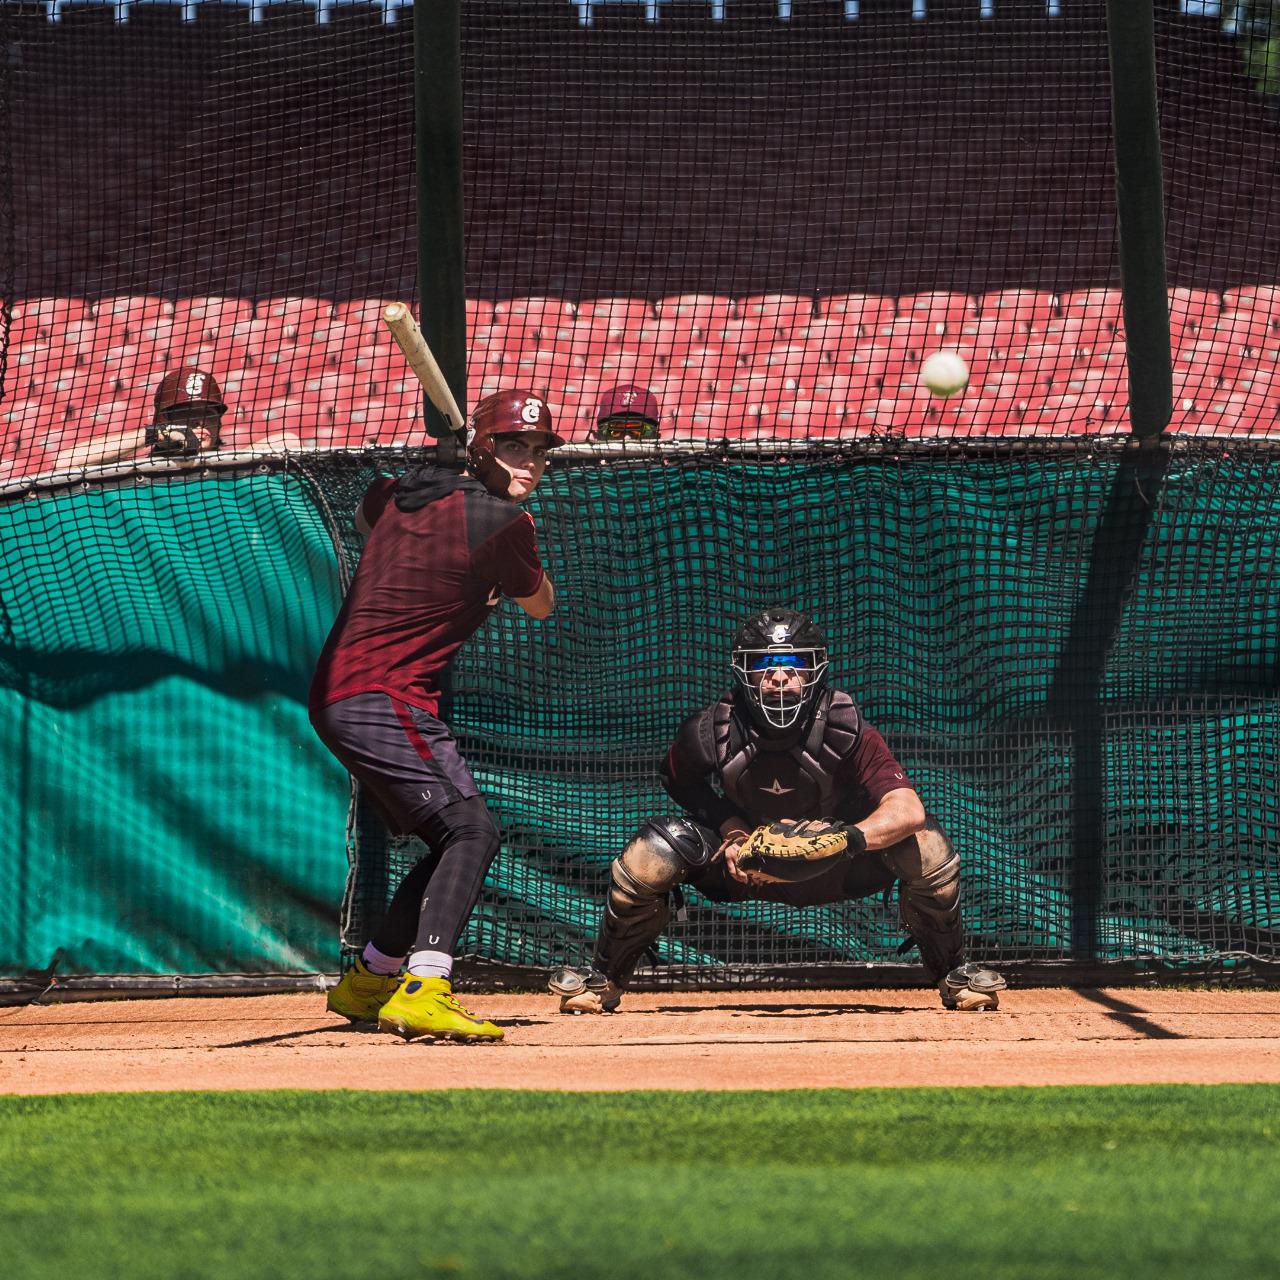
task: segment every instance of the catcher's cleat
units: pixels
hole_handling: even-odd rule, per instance
[[[481,1042],[497,1042],[502,1040],[504,1032],[493,1023],[477,1018],[464,1008],[452,993],[450,980],[445,978],[426,978],[408,974],[381,1010],[378,1019],[379,1030],[399,1035],[407,1041],[419,1038],[437,1038]]]
[[[602,973],[592,970],[585,977],[569,967],[555,970],[548,982],[549,990],[560,997],[560,1012],[570,1014],[593,1013],[600,1014],[613,1012],[618,1008],[623,993],[621,988]]]
[[[377,1023],[381,1009],[393,995],[400,982],[400,974],[384,975],[371,972],[359,958],[327,994],[327,1009],[356,1023]]]
[[[1006,980],[997,973],[976,963],[971,962],[953,968],[939,983],[939,990],[944,1008],[959,1011],[981,1011],[997,1009],[999,1004],[999,992],[1007,987]]]

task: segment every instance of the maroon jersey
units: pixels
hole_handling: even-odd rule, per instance
[[[477,480],[428,466],[400,480],[378,480],[366,492],[359,511],[370,530],[358,569],[319,659],[309,695],[312,710],[358,694],[380,692],[437,715],[442,675],[456,650],[483,623],[502,595],[521,598],[535,594],[544,579],[533,522],[517,505],[491,495]]]
[[[763,735],[732,693],[687,719],[679,730],[662,766],[661,777],[665,789],[692,817],[716,829],[731,816],[760,824],[783,818],[838,818],[853,824],[869,817],[888,793],[912,784],[880,734],[863,720],[848,694],[835,691],[821,696],[811,720],[794,733],[774,737]]]

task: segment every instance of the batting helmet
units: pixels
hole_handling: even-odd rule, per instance
[[[827,638],[807,615],[788,608],[772,607],[752,616],[741,624],[733,640],[731,663],[734,674],[753,720],[766,730],[786,729],[795,724],[826,684],[828,661]],[[782,668],[796,672],[800,680],[781,683],[765,680],[770,668]]]
[[[468,431],[467,461],[470,469],[494,494],[507,497],[509,477],[495,458],[498,439],[508,436],[538,434],[545,436],[549,448],[565,445],[565,440],[554,431],[551,412],[544,398],[532,391],[510,390],[496,393],[481,400],[471,415]]]
[[[154,408],[156,418],[163,418],[174,410],[192,407],[205,407],[220,415],[227,409],[217,382],[211,374],[194,367],[186,367],[166,374],[155,393]]]
[[[596,434],[601,440],[620,439],[655,439],[658,434],[660,411],[658,400],[648,388],[633,384],[618,384],[605,392],[599,402],[596,415]]]

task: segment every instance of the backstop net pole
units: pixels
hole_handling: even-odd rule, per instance
[[[1172,417],[1172,372],[1165,247],[1162,159],[1157,95],[1153,0],[1107,0],[1107,22],[1111,75],[1114,148],[1123,308],[1127,341],[1131,428],[1135,436],[1145,440],[1161,435]]]
[[[414,0],[414,69],[418,261],[420,327],[450,386],[459,408],[466,414],[466,329],[464,268],[461,41],[461,0]],[[424,398],[425,421],[430,435],[446,442],[452,438],[442,415]]]

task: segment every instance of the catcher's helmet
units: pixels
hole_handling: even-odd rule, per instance
[[[491,492],[501,497],[508,497],[509,475],[496,460],[495,452],[497,441],[502,437],[515,435],[540,434],[546,437],[548,447],[554,448],[564,444],[565,440],[554,431],[550,409],[542,396],[527,390],[510,390],[496,393],[481,400],[471,415],[467,436],[467,459],[470,470]]]
[[[635,439],[657,439],[660,411],[657,399],[649,389],[638,385],[624,383],[609,388],[602,396],[597,407],[596,436],[602,440]]]
[[[792,728],[813,702],[827,681],[828,657],[826,637],[807,615],[788,608],[772,607],[755,614],[742,623],[733,640],[731,666],[752,718],[766,731]],[[781,680],[769,672],[779,668],[793,672],[798,679]]]

